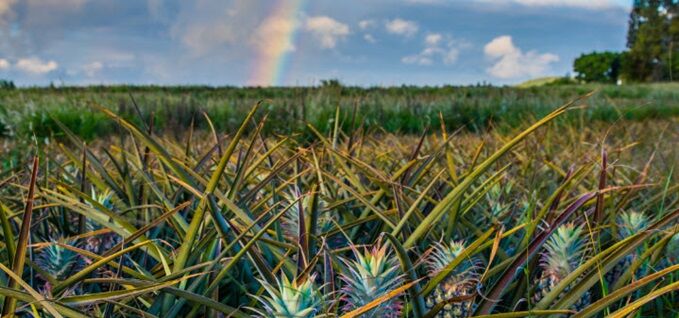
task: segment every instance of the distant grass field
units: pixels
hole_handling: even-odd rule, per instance
[[[563,79],[563,77],[553,76],[549,76],[547,77],[542,77],[529,80],[523,82],[519,84],[515,85],[515,87],[522,88],[540,87],[543,86],[555,83],[562,79]]]
[[[587,101],[589,106],[585,111],[568,113],[562,121],[574,124],[588,124],[595,121],[612,122],[622,120],[642,121],[649,119],[665,119],[679,116],[679,84],[652,84],[621,86],[606,85],[548,86],[522,88],[508,87],[452,87],[430,88],[413,87],[367,88],[332,86],[312,88],[241,88],[126,86],[102,87],[28,88],[0,91],[0,138],[48,137],[61,134],[55,121],[62,123],[80,137],[89,140],[114,133],[117,129],[95,106],[105,107],[134,122],[147,121],[153,113],[155,130],[179,133],[194,124],[196,128],[209,128],[204,114],[209,115],[216,130],[232,130],[237,128],[239,121],[257,101],[264,100],[260,113],[268,113],[269,123],[264,130],[281,134],[302,133],[309,135],[306,124],[310,123],[325,132],[334,126],[333,120],[337,105],[342,109],[342,129],[349,130],[360,128],[395,133],[418,134],[427,128],[438,130],[441,116],[448,128],[478,131],[491,127],[515,127],[525,122],[545,115],[564,102],[593,91],[599,91]]]

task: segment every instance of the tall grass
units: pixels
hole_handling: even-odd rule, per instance
[[[366,88],[335,86],[286,88],[138,87],[99,87],[27,88],[0,92],[0,129],[5,136],[42,137],[60,136],[62,132],[56,125],[55,120],[59,121],[80,137],[89,140],[116,133],[116,126],[102,119],[102,113],[94,109],[93,105],[103,105],[138,125],[153,115],[156,129],[173,132],[185,130],[194,122],[200,128],[209,128],[202,119],[205,113],[210,117],[216,129],[223,131],[235,131],[252,105],[262,98],[268,101],[261,111],[268,114],[270,121],[262,130],[266,133],[308,133],[304,126],[310,122],[322,132],[332,130],[336,106],[346,115],[341,122],[345,131],[361,127],[395,133],[420,133],[427,128],[438,130],[440,114],[449,129],[462,128],[473,131],[482,131],[492,126],[515,127],[525,122],[526,117],[539,118],[566,102],[595,89],[602,91],[588,101],[590,105],[585,112],[564,115],[571,125],[581,125],[581,121],[613,122],[621,119],[638,121],[679,116],[679,86],[675,84],[630,85],[626,86],[560,86],[523,89],[508,87],[418,87]]]

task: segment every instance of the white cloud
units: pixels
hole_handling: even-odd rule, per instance
[[[416,22],[397,18],[386,22],[385,26],[387,31],[393,34],[402,35],[408,37],[415,35],[419,31],[419,27]]]
[[[424,40],[425,48],[417,54],[406,56],[401,59],[402,62],[407,64],[430,65],[434,64],[437,60],[446,65],[454,64],[457,60],[461,49],[467,47],[468,43],[455,41],[449,36],[445,36],[439,33],[430,33],[425,36]]]
[[[574,7],[588,8],[592,9],[609,8],[615,5],[614,1],[606,0],[514,0],[516,3],[527,6],[551,6]]]
[[[4,70],[9,68],[10,66],[10,64],[8,60],[0,58],[0,70]]]
[[[429,65],[433,64],[431,50],[426,49],[424,50],[418,54],[406,56],[401,59],[402,62],[408,64]]]
[[[253,44],[261,54],[269,56],[276,56],[284,52],[294,51],[296,49],[289,36],[288,36],[296,26],[297,20],[290,18],[276,15],[268,18],[261,23],[256,29]]]
[[[52,60],[48,61],[44,61],[40,59],[35,57],[29,58],[23,58],[18,60],[16,64],[16,68],[24,72],[34,74],[43,74],[48,73],[57,69],[58,67],[58,63]]]
[[[630,1],[626,0],[473,0],[469,2],[474,2],[492,5],[501,5],[516,4],[529,7],[569,7],[587,9],[597,10],[615,8],[628,8]],[[456,2],[456,0],[405,0],[405,2],[417,5],[438,5],[451,4]]]
[[[94,77],[98,72],[102,70],[104,66],[102,62],[94,61],[96,62],[89,63],[82,66],[82,69],[85,74],[89,77]]]
[[[181,39],[182,43],[188,47],[195,55],[201,55],[206,54],[223,45],[235,42],[237,38],[236,34],[232,31],[233,27],[227,18],[225,21],[210,23],[192,23],[188,25],[182,30]]]
[[[371,19],[366,19],[368,20],[363,20],[359,21],[358,25],[359,29],[366,31],[366,30],[376,28],[374,27],[378,25],[376,21]],[[368,33],[363,34],[363,38],[366,42],[371,43],[375,43],[377,42],[375,38],[372,34]]]
[[[439,44],[443,37],[440,33],[433,33],[426,35],[425,42],[427,45],[434,46],[435,46]]]
[[[83,16],[80,15],[89,0],[0,0],[0,51],[15,57],[27,56],[33,52],[42,52],[48,49],[53,49],[52,45],[62,43],[66,37],[67,30],[75,30],[83,27],[89,28],[86,36],[98,31],[94,24],[88,24],[91,20],[82,23]],[[90,14],[96,21],[99,13],[94,9]]]
[[[520,50],[514,46],[511,36],[501,36],[495,38],[484,47],[484,53],[489,57],[494,58],[498,58],[507,55],[520,54]]]
[[[278,33],[274,28],[275,24],[284,25],[281,13],[268,15],[257,7],[252,0],[235,0],[231,1],[215,0],[202,0],[200,1],[182,1],[179,11],[167,22],[171,23],[170,30],[170,36],[180,42],[188,51],[188,57],[194,59],[209,56],[213,61],[217,59],[222,60],[229,59],[249,53],[252,48],[266,48]]]
[[[459,56],[459,49],[457,48],[449,48],[447,52],[444,53],[442,57],[443,63],[447,65],[454,64],[457,60]]]
[[[460,52],[460,48],[456,47],[448,47],[444,48],[440,47],[425,47],[420,53],[403,57],[401,60],[402,62],[407,64],[430,65],[434,64],[435,60],[439,59],[443,64],[448,65],[454,64],[457,60]]]
[[[8,13],[11,9],[12,5],[17,1],[15,0],[0,0],[0,15],[2,15]]]
[[[13,6],[16,2],[16,0],[0,0],[0,26],[1,26],[7,23],[7,20],[11,19],[11,17],[14,13],[12,9]]]
[[[525,53],[519,48],[514,45],[511,36],[504,35],[496,38],[485,45],[484,50],[485,55],[495,63],[487,69],[487,73],[494,77],[502,79],[508,79],[524,77],[534,77],[544,75],[549,69],[550,64],[559,61],[559,56],[549,53],[540,54],[535,51],[529,51]]]
[[[88,0],[27,0],[28,4],[32,6],[39,6],[58,7],[72,9],[80,9],[84,4],[88,2]]]
[[[320,42],[321,47],[326,49],[333,48],[337,45],[338,40],[344,39],[350,32],[349,26],[345,24],[326,16],[315,16],[307,19],[305,26],[306,30],[312,33],[315,38]]]
[[[361,30],[364,30],[372,28],[376,25],[376,21],[375,20],[367,19],[368,20],[363,20],[359,21],[358,25]]]
[[[607,9],[615,7],[622,7],[626,5],[623,1],[609,0],[474,0],[477,2],[492,4],[516,4],[531,7],[569,7],[587,9]]]

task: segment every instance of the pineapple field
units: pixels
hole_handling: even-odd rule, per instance
[[[43,90],[22,89],[2,95],[0,151],[0,299],[3,317],[447,317],[679,317],[679,181],[676,170],[679,159],[679,96],[672,83],[665,86],[504,88],[368,89],[329,87],[303,90],[289,89],[161,90],[157,88]],[[228,95],[231,105],[217,104]]]

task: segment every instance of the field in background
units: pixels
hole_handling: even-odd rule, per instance
[[[111,109],[123,117],[137,123],[153,114],[155,130],[178,133],[189,128],[193,121],[197,128],[208,128],[203,112],[210,117],[216,130],[229,131],[237,128],[240,120],[258,100],[265,100],[265,105],[259,112],[269,114],[269,123],[264,131],[282,134],[307,133],[306,123],[310,123],[322,131],[327,131],[334,126],[333,121],[337,105],[343,110],[342,128],[349,130],[359,127],[396,133],[419,134],[426,128],[439,129],[441,116],[449,129],[484,130],[490,126],[513,127],[545,115],[565,102],[593,91],[599,91],[587,101],[589,106],[584,112],[571,112],[565,118],[573,124],[589,124],[593,121],[614,122],[621,119],[639,121],[650,119],[663,119],[679,116],[679,84],[643,84],[624,86],[603,85],[547,86],[524,88],[502,87],[454,87],[432,88],[406,87],[384,88],[361,88],[330,85],[314,88],[228,88],[192,87],[143,87],[31,88],[0,91],[0,136],[24,138],[30,136],[44,137],[61,134],[54,120],[60,121],[76,134],[88,140],[114,133],[115,126],[92,106],[98,105]]]

